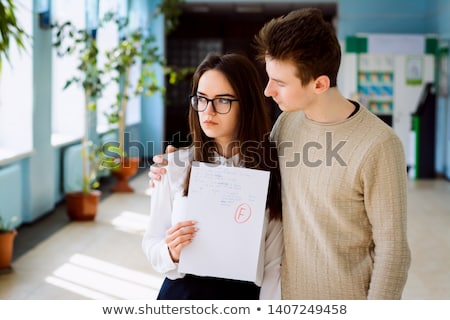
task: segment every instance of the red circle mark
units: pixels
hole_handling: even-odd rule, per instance
[[[243,223],[247,222],[250,218],[252,213],[252,209],[251,208],[248,204],[244,203],[238,205],[235,212],[234,217],[235,222],[240,224]]]

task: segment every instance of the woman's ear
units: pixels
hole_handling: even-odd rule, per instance
[[[330,80],[328,76],[324,75],[322,75],[315,79],[315,89],[317,93],[321,93],[326,91],[330,86]]]

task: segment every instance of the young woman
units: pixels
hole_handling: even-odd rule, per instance
[[[270,122],[262,89],[262,83],[257,70],[249,59],[239,54],[210,54],[201,63],[194,74],[190,102],[189,121],[192,143],[190,147],[169,154],[167,173],[160,181],[156,182],[151,199],[151,210],[149,222],[142,244],[143,250],[155,270],[165,274],[165,278],[157,299],[211,299],[215,300],[228,299],[280,299],[280,265],[283,248],[281,214],[280,179],[276,149],[270,145],[267,134],[270,130]],[[265,245],[261,248],[264,257],[260,266],[264,271],[255,283],[243,281],[210,277],[202,277],[178,272],[178,264],[181,251],[192,242],[198,230],[194,221],[183,221],[183,209],[187,200],[191,163],[197,161],[244,167],[271,171],[268,196],[266,206]]]

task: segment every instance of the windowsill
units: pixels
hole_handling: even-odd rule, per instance
[[[115,125],[98,125],[97,128],[97,133],[100,135],[108,134],[110,132],[118,129],[119,128],[118,124],[113,124]]]
[[[126,127],[130,127],[132,126],[139,125],[141,122],[141,120],[137,120],[133,121],[128,121],[130,122],[126,124]]]
[[[72,144],[81,140],[81,137],[76,137],[68,135],[56,133],[53,133],[51,137],[51,145],[54,147],[58,148],[59,147],[63,147]]]
[[[0,167],[9,164],[23,159],[31,156],[34,152],[33,150],[29,151],[16,151],[4,148],[0,148]]]

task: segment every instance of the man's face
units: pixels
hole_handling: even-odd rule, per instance
[[[266,69],[269,79],[264,92],[267,97],[272,97],[282,111],[294,111],[307,109],[312,103],[315,97],[314,92],[314,80],[302,87],[302,82],[296,74],[296,67],[290,60],[279,60],[269,57],[265,57]]]

